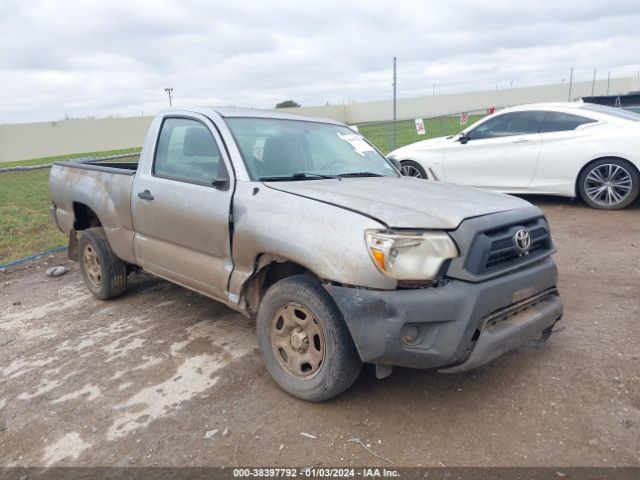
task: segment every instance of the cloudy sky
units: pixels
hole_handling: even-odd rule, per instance
[[[433,86],[439,94],[476,90],[514,87],[566,81],[573,65],[575,80],[590,80],[596,67],[599,77],[637,75],[640,68],[640,4],[638,0],[526,1],[491,0],[482,2],[459,0],[434,1],[318,0],[314,1],[112,0],[0,0],[0,123],[64,119],[65,115],[72,117],[152,114],[168,105],[164,87],[174,87],[175,105],[226,105],[272,107],[281,100],[292,99],[304,105],[389,99],[391,95],[392,56],[398,56],[398,96],[432,95]]]

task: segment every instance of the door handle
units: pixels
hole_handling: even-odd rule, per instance
[[[148,190],[144,190],[143,192],[139,192],[138,195],[139,198],[144,200],[148,200],[150,201],[154,199],[154,198],[150,191]]]
[[[530,140],[524,138],[521,138],[513,140],[513,143],[526,143]]]

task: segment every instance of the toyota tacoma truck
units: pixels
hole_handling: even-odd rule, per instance
[[[88,289],[99,299],[111,299],[124,293],[129,273],[140,270],[201,293],[257,320],[257,341],[268,372],[282,389],[303,400],[322,401],[345,391],[357,379],[363,363],[373,363],[380,379],[397,366],[460,372],[484,365],[507,351],[530,341],[547,339],[562,314],[549,225],[540,209],[514,197],[401,176],[399,168],[356,132],[342,124],[328,120],[250,109],[217,108],[163,111],[153,119],[138,162],[56,162],[49,173],[53,220],[69,239],[69,258],[78,261]]]

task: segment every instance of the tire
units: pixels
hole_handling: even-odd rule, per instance
[[[111,249],[102,227],[90,228],[81,232],[81,236],[77,248],[81,272],[86,285],[94,296],[103,300],[114,298],[125,292],[127,280],[127,268],[125,262],[118,258]]]
[[[429,179],[425,170],[420,164],[415,161],[411,160],[405,160],[400,162],[401,166],[401,172],[403,176],[407,176],[424,179]]]
[[[640,191],[640,177],[636,168],[628,161],[617,158],[604,158],[588,164],[581,173],[578,179],[578,191],[583,201],[592,208],[604,210],[616,210],[624,208],[633,203],[637,198]]]
[[[347,390],[357,378],[362,368],[361,361],[341,313],[330,296],[318,281],[307,275],[296,275],[279,281],[269,288],[259,306],[257,317],[257,339],[266,368],[277,384],[291,395],[306,401],[319,402],[329,399]]]

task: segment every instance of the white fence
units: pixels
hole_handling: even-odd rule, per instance
[[[28,159],[64,154],[140,147],[152,117],[133,117],[92,120],[76,120],[8,125],[0,125],[0,162]],[[521,104],[554,101],[567,101],[569,97],[569,83],[455,94],[398,99],[397,106],[397,119],[403,119],[435,117],[463,111],[482,111],[493,105],[497,108]],[[312,107],[302,107],[284,110],[294,113],[335,119],[344,123],[353,124],[392,120],[393,105],[392,100],[384,101]],[[640,77],[610,79],[609,94],[625,93],[640,90]],[[592,82],[573,82],[571,94],[573,100],[592,94]],[[607,80],[600,80],[595,83],[594,95],[603,95],[607,93]]]
[[[58,155],[140,147],[153,117],[132,117],[124,118],[71,120],[49,122],[0,125],[0,162],[37,158]]]
[[[486,111],[492,104],[497,108],[530,103],[564,101],[569,101],[569,82],[558,84],[455,94],[397,99],[397,118],[401,120],[406,119],[435,117],[450,114],[454,112],[475,111]],[[330,118],[349,124],[353,124],[393,120],[393,102],[387,101],[369,102],[332,106],[304,107],[285,109],[290,112],[313,116]],[[609,91],[611,95],[640,90],[640,77],[629,77],[610,80]],[[574,82],[571,88],[571,99],[578,99],[584,96],[590,96],[592,91],[592,81]],[[595,95],[607,95],[607,79],[596,81],[593,91]]]

